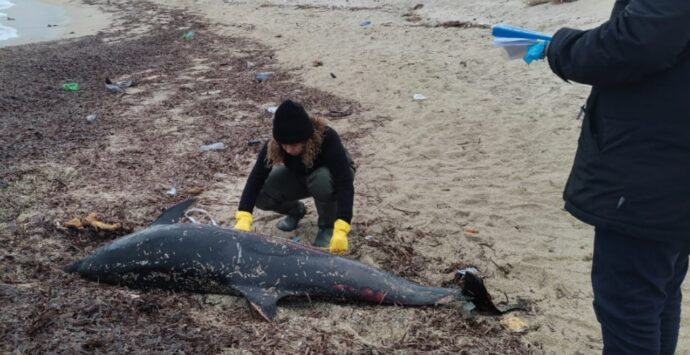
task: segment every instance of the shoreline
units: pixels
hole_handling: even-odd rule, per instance
[[[14,30],[17,36],[0,41],[0,48],[49,41],[80,37],[94,34],[110,26],[112,21],[111,15],[104,12],[96,5],[85,5],[81,1],[59,0],[22,0],[14,3],[12,7],[2,10],[5,18],[0,18],[0,25],[10,28],[8,32]]]

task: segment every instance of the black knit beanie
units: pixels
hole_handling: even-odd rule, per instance
[[[273,136],[275,140],[282,144],[294,144],[307,141],[314,134],[314,127],[310,118],[302,105],[287,99],[276,110],[273,121]]]

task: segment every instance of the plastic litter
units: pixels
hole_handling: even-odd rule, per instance
[[[278,107],[276,106],[271,106],[267,107],[266,111],[272,114],[274,114],[277,110]]]
[[[108,78],[106,78],[105,81],[105,87],[106,91],[113,93],[119,93],[123,92],[123,90],[119,85],[115,84]]]
[[[86,119],[88,123],[93,123],[97,120],[98,116],[96,113],[92,113],[88,115],[87,115]]]
[[[122,93],[123,91],[123,89],[116,85],[110,84],[105,84],[105,87],[106,91],[113,93]]]
[[[177,190],[175,185],[173,184],[171,188],[167,191],[166,192],[167,195],[173,197],[177,195]]]
[[[367,241],[371,241],[375,239],[373,236],[369,235],[368,235],[363,238]]]
[[[113,83],[109,78],[105,78],[105,87],[106,91],[114,93],[119,93],[124,92],[124,88],[125,88],[136,85],[133,81],[128,79],[119,81],[115,83]]]
[[[205,217],[210,221],[212,225],[217,226],[219,226],[218,225],[217,221],[213,218],[209,212],[203,209],[197,208],[190,208],[192,209],[188,209],[185,213],[185,218],[186,218],[191,222],[195,224],[200,224],[200,222],[196,219],[193,217],[189,215],[194,212],[202,214]]]
[[[64,91],[68,91],[72,92],[77,91],[80,89],[80,84],[75,82],[71,82],[69,83],[65,83],[61,86]]]
[[[192,40],[194,37],[194,32],[192,31],[188,31],[184,33],[181,38],[185,40]]]
[[[121,88],[126,88],[134,85],[134,82],[131,80],[126,79],[128,80],[122,80],[115,83],[115,85],[119,86]]]
[[[551,40],[552,37],[549,35],[531,30],[526,29],[512,26],[504,24],[497,24],[492,27],[492,34],[494,37],[511,38],[523,39],[542,40]]]
[[[203,145],[199,148],[201,152],[212,151],[222,150],[226,148],[223,142],[212,143],[214,144]]]
[[[492,27],[493,42],[496,47],[502,48],[509,59],[514,59],[523,58],[527,52],[527,48],[541,41],[547,41],[551,40],[551,36],[543,33],[503,24],[497,24]]]
[[[371,26],[371,21],[369,20],[365,20],[360,23],[360,27],[367,28]]]
[[[267,80],[268,80],[269,76],[273,75],[272,74],[271,72],[258,72],[260,73],[256,73],[255,78],[258,82],[263,82]]]
[[[413,100],[416,101],[422,101],[427,99],[427,97],[421,94],[414,94],[413,96]]]

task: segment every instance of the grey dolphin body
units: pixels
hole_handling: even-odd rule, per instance
[[[468,284],[480,284],[479,292],[457,289],[424,286],[353,260],[329,254],[317,249],[285,240],[208,225],[175,223],[182,217],[184,210],[195,201],[187,200],[167,210],[148,228],[120,238],[96,251],[91,255],[65,268],[65,272],[75,272],[90,280],[138,288],[163,288],[196,292],[242,295],[261,316],[268,320],[275,318],[277,300],[287,296],[302,296],[415,306],[444,304],[454,301],[466,301],[471,296],[484,298],[488,296],[480,279],[474,278]],[[487,303],[486,299],[475,304]]]

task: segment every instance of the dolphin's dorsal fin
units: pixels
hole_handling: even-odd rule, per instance
[[[268,321],[273,321],[277,312],[277,302],[280,297],[277,292],[255,287],[237,286],[233,286],[241,293],[242,293],[247,300],[250,306],[263,318]]]
[[[157,225],[173,224],[179,222],[184,215],[185,210],[190,206],[196,202],[196,199],[190,198],[179,203],[165,210],[150,226]]]

